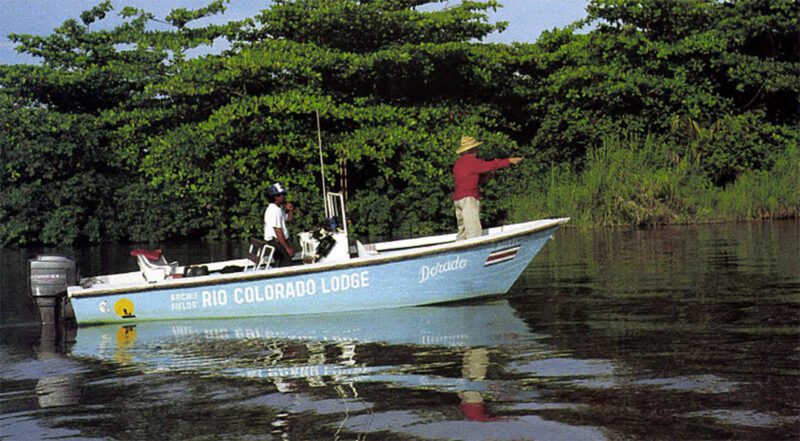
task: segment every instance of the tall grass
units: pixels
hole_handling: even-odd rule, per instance
[[[739,176],[735,182],[720,192],[716,202],[718,219],[726,219],[738,220],[783,217],[800,217],[800,150],[796,145],[790,147],[779,156],[771,169],[767,171],[752,171]]]
[[[585,226],[633,225],[638,226],[800,216],[800,154],[796,145],[789,147],[778,157],[770,170],[749,171],[739,175],[733,183],[724,188],[716,187],[705,174],[700,163],[663,139],[631,137],[606,137],[600,147],[588,153],[582,169],[564,165],[555,165],[537,179],[520,195],[511,200],[510,215],[513,220],[519,221],[545,217],[571,216],[574,225]]]

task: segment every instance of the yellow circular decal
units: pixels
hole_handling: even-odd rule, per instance
[[[132,301],[126,298],[122,298],[115,302],[114,307],[114,312],[122,318],[131,318],[135,317],[134,312],[134,305]]]
[[[116,345],[117,349],[129,347],[135,342],[136,338],[136,330],[135,325],[130,325],[126,326],[120,326],[116,334]]]
[[[136,337],[136,330],[135,326],[129,325],[119,327],[116,336],[116,347],[113,356],[116,361],[122,363],[130,363],[133,358],[130,352],[130,347],[135,343]]]

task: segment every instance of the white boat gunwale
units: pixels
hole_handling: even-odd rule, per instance
[[[379,265],[400,260],[405,260],[477,247],[503,241],[557,227],[568,222],[570,218],[543,219],[491,228],[487,231],[499,229],[500,231],[461,241],[444,243],[436,245],[428,245],[423,248],[409,248],[389,254],[357,258],[345,261],[296,266],[255,271],[224,274],[213,274],[197,277],[168,279],[150,284],[144,280],[140,283],[120,285],[98,285],[86,288],[78,286],[68,288],[68,298],[86,298],[120,294],[135,294],[158,290],[187,288],[199,286],[215,286],[239,281],[262,280],[328,271]]]

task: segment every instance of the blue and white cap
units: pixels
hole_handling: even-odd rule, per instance
[[[270,196],[276,196],[287,193],[285,188],[284,187],[280,182],[277,182],[273,184],[268,188],[267,193]]]

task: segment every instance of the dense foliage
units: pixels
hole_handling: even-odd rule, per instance
[[[183,237],[231,238],[259,234],[269,184],[283,180],[301,211],[301,227],[320,222],[321,200],[316,113],[320,115],[327,187],[347,192],[349,215],[357,235],[408,235],[452,230],[451,171],[457,139],[465,133],[485,141],[484,156],[523,155],[529,159],[485,186],[484,216],[490,224],[508,216],[574,215],[588,223],[656,223],[712,219],[695,214],[717,209],[731,219],[743,216],[723,209],[725,197],[708,198],[702,206],[673,202],[680,189],[753,194],[740,186],[777,182],[797,183],[800,51],[795,0],[592,0],[585,21],[544,34],[535,44],[482,44],[482,39],[506,26],[489,22],[487,12],[499,6],[495,1],[464,1],[453,6],[438,0],[277,0],[255,17],[222,25],[195,25],[202,18],[225,11],[223,0],[194,11],[178,9],[161,21],[146,11],[127,7],[120,12],[124,23],[111,29],[93,29],[114,9],[107,0],[45,36],[11,35],[20,50],[41,58],[41,64],[0,66],[0,243],[17,244],[113,240],[153,241]],[[677,188],[665,193],[611,179],[600,185],[586,177],[599,171],[612,144],[614,155],[660,155],[630,179],[651,182],[652,175],[679,168],[681,177],[662,179]],[[768,185],[762,209],[750,210],[748,217],[799,214],[799,193]],[[231,45],[216,55],[189,56],[224,39]],[[643,192],[659,208],[630,214]],[[573,189],[592,185],[589,203]]]

